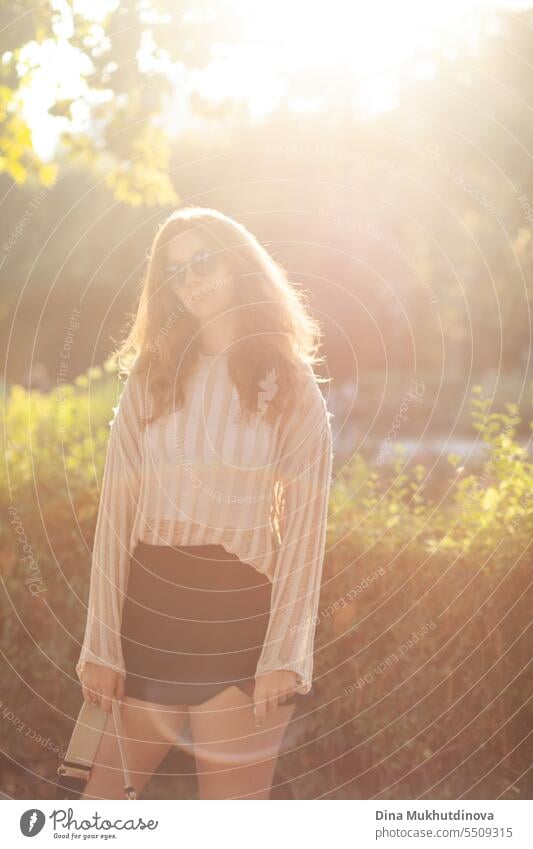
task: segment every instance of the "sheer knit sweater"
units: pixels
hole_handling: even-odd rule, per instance
[[[219,544],[266,576],[272,584],[270,619],[256,674],[287,668],[298,674],[297,693],[308,693],[312,685],[313,649],[323,561],[333,457],[331,415],[310,366],[302,365],[303,383],[296,405],[269,423],[261,412],[276,389],[275,372],[268,372],[260,383],[258,411],[251,420],[239,420],[240,404],[238,392],[228,374],[227,357],[200,355],[199,364],[185,387],[186,403],[143,428],[142,419],[152,407],[147,385],[134,371],[128,375],[111,424],[93,547],[86,628],[76,672],[80,680],[87,660],[126,674],[121,642],[122,610],[129,577],[130,559],[138,541],[156,545],[188,545]]]

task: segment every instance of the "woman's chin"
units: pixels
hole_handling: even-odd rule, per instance
[[[186,311],[194,317],[199,318],[209,317],[208,312],[210,311],[206,308],[207,304],[205,303],[202,304],[200,298],[196,298],[194,302],[186,303],[183,305]]]

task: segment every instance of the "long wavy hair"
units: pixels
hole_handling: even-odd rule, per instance
[[[272,420],[297,398],[303,363],[311,367],[324,361],[317,353],[321,343],[321,327],[308,311],[306,293],[288,280],[287,272],[243,225],[218,210],[195,206],[176,209],[159,226],[148,254],[148,264],[142,283],[136,312],[128,334],[112,358],[124,375],[134,371],[141,377],[147,376],[152,402],[152,414],[144,420],[146,425],[185,402],[184,386],[199,361],[200,322],[178,302],[177,296],[167,284],[165,269],[168,262],[167,249],[170,240],[186,231],[194,231],[205,241],[207,249],[222,254],[234,272],[235,303],[238,331],[229,351],[227,364],[230,376],[239,393],[241,412],[249,415],[258,412],[258,386],[268,386],[275,374],[276,391],[268,403],[264,418]],[[321,383],[326,379],[315,376]]]

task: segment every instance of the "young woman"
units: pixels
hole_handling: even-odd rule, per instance
[[[110,713],[83,798],[123,798],[124,782],[111,708],[113,698],[120,702],[125,749],[133,783],[139,795],[181,732],[183,721],[189,717],[201,798],[268,798],[280,744],[297,701],[311,691],[314,635],[320,587],[333,456],[330,415],[313,369],[321,331],[283,270],[245,227],[214,209],[188,207],[175,211],[161,226],[153,242],[135,321],[118,354],[127,378],[111,428],[94,543],[85,638],[76,670],[86,698]]]

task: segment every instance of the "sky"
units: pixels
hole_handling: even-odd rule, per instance
[[[171,136],[192,129],[198,120],[188,105],[191,94],[197,93],[217,104],[228,98],[244,99],[249,107],[251,120],[262,120],[277,108],[287,93],[289,81],[298,80],[298,93],[292,97],[288,107],[295,112],[318,112],[324,108],[323,94],[330,78],[333,87],[340,85],[358,115],[371,116],[395,106],[399,74],[407,62],[420,75],[431,79],[434,57],[443,51],[450,59],[466,50],[475,52],[482,40],[497,33],[494,10],[514,12],[532,6],[531,0],[375,0],[371,3],[366,0],[268,0],[230,0],[241,23],[232,46],[214,41],[209,65],[202,71],[192,71],[153,54],[149,32],[137,58],[142,68],[162,70],[173,82],[173,94],[165,108],[164,123]],[[20,70],[27,73],[28,83],[21,106],[32,131],[36,151],[45,159],[52,156],[58,131],[69,128],[68,119],[53,118],[46,113],[56,98],[76,97],[71,127],[85,131],[91,127],[90,105],[110,95],[91,92],[84,77],[91,73],[91,61],[69,46],[68,37],[72,30],[69,9],[63,0],[53,0],[53,4],[63,16],[55,31],[60,43],[29,44],[23,51]],[[116,0],[76,0],[76,8],[91,18],[95,45],[105,46],[105,39],[99,23],[108,8],[116,6]]]

